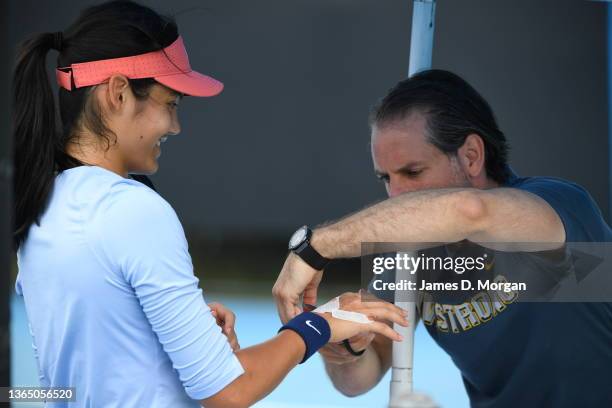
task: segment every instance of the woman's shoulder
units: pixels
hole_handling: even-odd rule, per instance
[[[115,180],[107,186],[105,194],[100,198],[100,210],[103,210],[108,216],[112,215],[121,216],[125,215],[136,218],[156,216],[175,216],[174,211],[168,202],[155,191],[140,182],[130,179],[120,178]]]
[[[183,229],[177,214],[168,202],[156,192],[145,185],[134,180],[119,177],[104,186],[104,190],[95,201],[90,204],[89,219],[85,222],[87,234],[91,241],[99,243],[104,242],[116,249],[108,251],[120,254],[124,245],[135,252],[138,246],[134,241],[145,243],[150,242],[161,236],[183,236]],[[109,244],[109,240],[115,244]]]
[[[131,217],[146,216],[152,213],[159,215],[164,214],[172,216],[174,212],[169,203],[155,191],[141,182],[131,179],[122,177],[115,173],[97,166],[82,166],[82,168],[69,169],[64,176],[66,180],[59,180],[70,189],[73,202],[81,205],[83,209],[89,208],[88,213],[90,220],[99,220],[103,221],[127,215]]]
[[[175,212],[168,202],[152,189],[137,181],[119,176],[105,176],[99,180],[99,194],[88,202],[83,231],[89,247],[102,261],[113,268],[129,260],[142,260],[162,252],[161,245],[184,248],[187,244],[182,226]]]

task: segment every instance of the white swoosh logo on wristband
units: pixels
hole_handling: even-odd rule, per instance
[[[312,326],[311,320],[307,320],[306,319],[305,324],[314,330],[320,335],[322,335],[320,331],[313,325]]]

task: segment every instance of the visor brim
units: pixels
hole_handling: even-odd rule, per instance
[[[204,97],[209,97],[217,95],[223,90],[224,85],[219,81],[211,77],[195,71],[189,71],[191,72],[159,76],[153,78],[158,82],[178,92],[189,96]]]

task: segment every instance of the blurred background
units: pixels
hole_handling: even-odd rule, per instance
[[[302,224],[314,225],[337,218],[385,198],[384,186],[375,179],[369,149],[368,109],[407,73],[412,11],[412,0],[205,0],[141,1],[176,18],[194,67],[225,82],[225,91],[215,99],[185,98],[179,110],[183,133],[164,143],[159,172],[151,178],[160,194],[174,207],[186,231],[195,268],[208,301],[224,301],[238,315],[238,333],[243,348],[273,336],[279,325],[270,291],[284,259],[289,235]],[[609,19],[606,2],[579,0],[437,0],[433,67],[450,70],[464,77],[489,101],[511,145],[510,163],[520,175],[546,175],[567,178],[587,188],[609,221],[610,211],[608,60]],[[0,164],[0,226],[4,234],[0,261],[4,271],[1,313],[4,323],[0,341],[4,351],[11,347],[12,385],[37,385],[36,367],[32,358],[23,303],[14,296],[15,261],[7,246],[10,193],[8,155],[10,147],[9,98],[10,76],[16,45],[30,33],[63,31],[91,1],[71,0],[4,0],[0,2],[0,44],[7,57],[0,65],[0,117],[2,130]],[[383,407],[387,402],[389,377],[366,396],[350,399],[339,395],[331,385],[318,358],[292,372],[286,381],[258,407]],[[415,371],[416,388],[429,394],[444,407],[466,407],[468,403],[460,376],[450,360],[419,327],[416,342]],[[359,286],[359,272],[354,263],[337,263],[324,275],[322,299]],[[56,53],[51,51],[48,60],[50,78],[55,67]],[[6,329],[11,301],[11,337]],[[3,364],[0,379],[8,377],[7,364]]]

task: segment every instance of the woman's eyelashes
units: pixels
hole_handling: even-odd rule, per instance
[[[177,109],[179,105],[180,99],[181,101],[182,96],[181,94],[177,94],[168,102],[168,106],[172,109]]]

